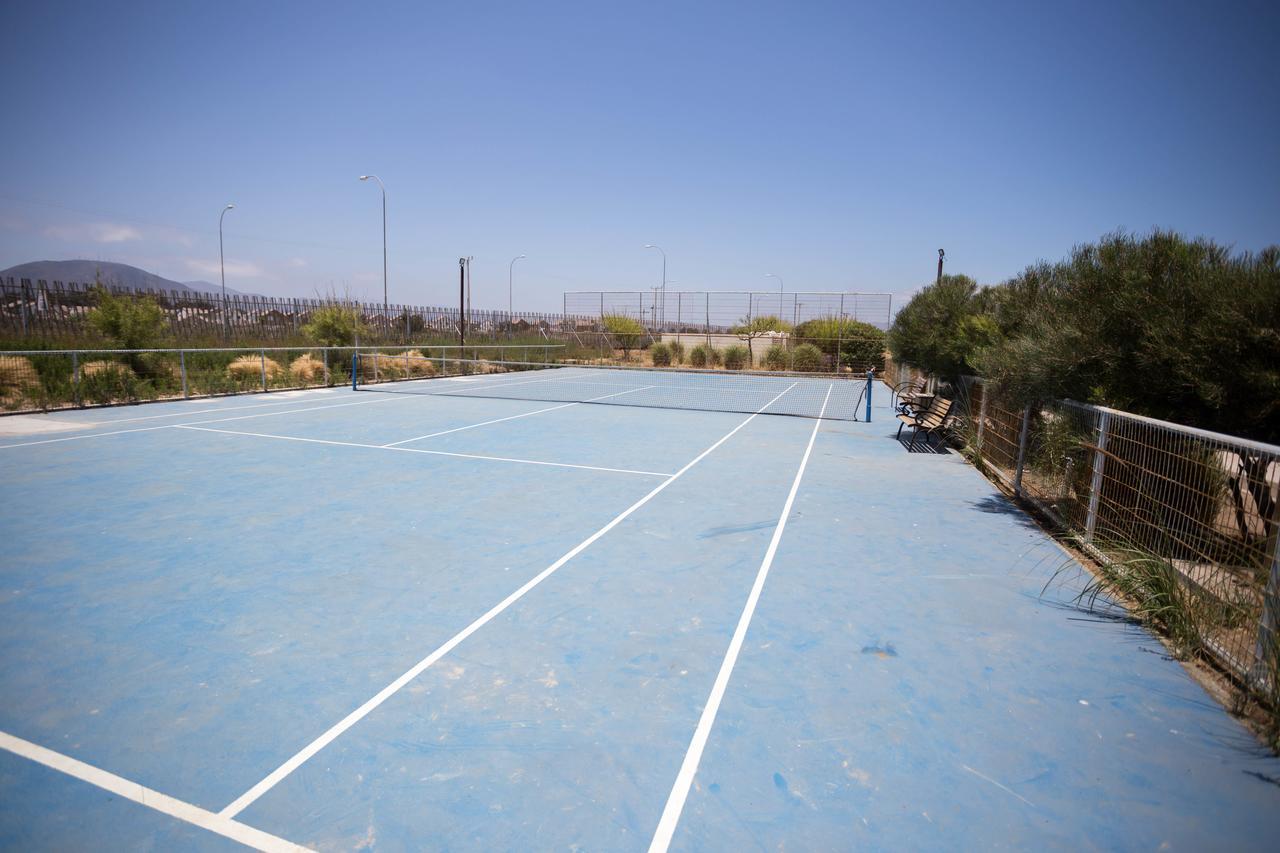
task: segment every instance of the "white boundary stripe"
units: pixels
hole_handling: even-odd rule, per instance
[[[669,847],[716,716],[738,657],[789,516],[820,427],[833,386],[829,386],[819,417],[814,426],[772,537],[708,698],[696,727],[689,747],[679,771],[649,848],[650,853],[665,853]]]
[[[371,404],[396,400],[405,397],[387,397],[381,398],[329,405],[315,406],[242,416],[201,420],[180,424],[171,424],[94,433],[81,435],[19,443],[0,445],[0,449],[20,447],[101,437],[138,432],[188,427],[203,424],[216,423],[271,416],[283,415],[328,409]]]
[[[532,411],[442,431],[381,445],[384,448],[393,448],[404,444],[493,424],[517,419],[579,405],[582,403],[575,401]],[[644,386],[595,398],[583,402],[593,402],[652,388],[654,386]]]
[[[164,794],[109,772],[4,732],[0,732],[0,748],[85,782],[156,811],[262,851],[304,851],[308,849],[302,846]]]
[[[198,431],[319,444],[432,455],[467,459],[587,470],[648,476],[669,477],[669,473],[545,461],[431,450],[419,448],[395,447],[330,440],[201,427],[192,425],[175,425],[171,428]]]
[[[275,406],[283,406],[296,403],[310,402],[294,397],[270,402],[239,406],[227,406],[187,411],[182,411],[138,417],[111,419],[95,422],[92,426],[100,426],[166,418],[174,418],[197,414],[235,411]],[[313,388],[311,389],[294,389],[290,391],[268,392],[272,396],[290,393],[303,393],[342,390],[338,388]],[[91,416],[95,409],[68,409],[63,411],[82,412]],[[180,404],[190,401],[174,400],[154,401],[159,404],[171,403]],[[58,414],[57,410],[49,414]],[[259,394],[265,392],[249,392]]]
[[[325,747],[357,723],[428,668],[489,622],[499,615],[567,563],[651,500],[749,423],[767,407],[794,387],[794,383],[740,423],[692,460],[614,518],[432,652],[285,762],[218,813],[226,818],[234,817]]]

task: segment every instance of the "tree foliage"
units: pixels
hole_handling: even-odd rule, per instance
[[[886,333],[878,327],[846,317],[827,316],[806,321],[795,327],[794,337],[797,341],[814,345],[823,353],[838,361],[840,365],[864,370],[870,366],[878,371],[883,370],[886,341]]]
[[[624,350],[624,358],[629,359],[631,350],[638,348],[641,344],[646,331],[643,325],[638,321],[626,315],[604,315],[602,322],[606,332],[613,338],[614,345]]]
[[[94,290],[95,307],[88,313],[87,320],[90,327],[108,339],[116,347],[122,349],[144,349],[157,347],[165,340],[166,322],[163,310],[152,296],[117,293],[98,285]]]
[[[366,334],[367,330],[355,306],[336,303],[324,306],[312,312],[310,320],[302,327],[303,333],[310,339],[323,346],[353,346],[361,334]]]
[[[895,358],[945,378],[976,372],[990,380],[1016,405],[1066,397],[1103,404],[1158,418],[1273,442],[1280,440],[1280,246],[1257,253],[1237,253],[1208,239],[1190,240],[1173,232],[1155,231],[1143,237],[1118,232],[1077,248],[1062,262],[1035,264],[1002,285],[981,289],[966,276],[945,276],[941,283],[924,288],[898,313],[888,341]]]

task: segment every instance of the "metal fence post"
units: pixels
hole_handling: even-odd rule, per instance
[[[328,361],[328,347],[322,347],[323,376],[324,384],[327,388],[330,384],[330,373]]]
[[[1027,406],[1024,410],[1020,435],[1018,453],[1016,462],[1014,482],[1014,492],[1015,496],[1021,497],[1021,483],[1025,460],[1031,411],[1031,407]]]
[[[358,360],[359,356],[358,351],[352,353],[352,369],[351,373],[352,381],[352,389],[353,391],[357,390],[357,380]]]
[[[1271,562],[1268,580],[1263,596],[1263,611],[1261,615],[1255,649],[1254,679],[1264,691],[1274,693],[1280,686],[1274,683],[1275,678],[1280,678],[1280,640],[1277,636],[1280,631],[1280,506],[1271,524]]]
[[[182,391],[184,399],[190,398],[189,397],[187,373],[185,363],[185,352],[179,349],[180,367],[180,375],[182,387]]]
[[[1094,456],[1093,471],[1090,488],[1085,529],[1085,542],[1093,543],[1105,462],[1105,453],[1109,435],[1110,413],[1105,411],[1100,414],[1099,425],[1099,436],[1096,450]]]
[[[837,319],[837,345],[833,368],[833,372],[839,372],[842,346],[842,339],[844,315],[844,295],[841,293],[840,300],[839,315]],[[868,415],[868,421],[870,420]]]
[[[980,456],[982,450],[985,426],[987,407],[988,391],[985,382],[976,383],[982,390],[982,396],[979,408],[978,422],[976,438],[977,444],[977,449]]]
[[[72,376],[73,382],[74,402],[78,407],[81,403],[80,384],[80,372],[77,352],[72,352]]]
[[[262,378],[262,386],[264,392],[268,390],[267,379],[267,374],[265,364],[266,359],[265,356],[265,348],[260,351],[261,374]]]

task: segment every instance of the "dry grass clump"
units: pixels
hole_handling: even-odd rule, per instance
[[[284,372],[282,366],[277,362],[271,359],[262,360],[261,356],[253,355],[245,355],[236,358],[227,366],[227,372],[232,378],[242,380],[260,379],[265,363],[265,369],[268,379],[276,378]]]
[[[323,361],[314,357],[310,352],[297,357],[290,363],[289,370],[293,377],[305,383],[323,380],[325,373]]]
[[[436,372],[436,368],[433,362],[427,359],[420,350],[412,349],[402,355],[408,356],[408,374],[414,376],[433,376]],[[400,365],[404,366],[403,360]]]
[[[80,367],[81,377],[86,378],[102,375],[109,375],[115,377],[130,377],[134,375],[134,371],[127,365],[117,362],[105,360],[88,361]]]
[[[16,390],[37,385],[39,381],[34,365],[28,358],[19,356],[0,356],[0,389],[6,390]]]

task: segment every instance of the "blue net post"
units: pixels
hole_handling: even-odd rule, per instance
[[[867,373],[866,400],[866,421],[870,424],[871,418],[872,391],[874,380],[874,369],[869,369]]]
[[[352,354],[352,389],[353,391],[357,390],[358,364],[358,359],[359,357],[358,352]]]

